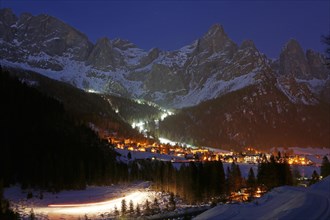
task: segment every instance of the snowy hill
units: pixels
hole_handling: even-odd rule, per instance
[[[219,205],[203,213],[195,218],[196,220],[201,219],[205,220],[207,219],[211,220],[232,219],[307,219],[312,220],[316,219],[323,220],[330,218],[330,176],[315,184],[308,188],[294,187],[285,186],[276,188],[266,194],[261,198],[253,202],[247,204],[223,205]]]

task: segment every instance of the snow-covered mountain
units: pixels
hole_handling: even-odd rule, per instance
[[[227,204],[223,205],[219,205],[203,213],[195,218],[196,220],[201,219],[215,220],[228,219],[311,219],[309,220],[316,219],[324,220],[330,218],[330,177],[328,177],[308,188],[285,186],[276,188],[266,194],[261,198],[253,202],[245,204],[237,204],[233,205]]]
[[[313,105],[325,100],[330,103],[330,71],[324,67],[325,60],[323,56],[310,50],[305,53],[296,41],[290,40],[284,48],[279,59],[275,61],[271,61],[256,48],[252,41],[248,40],[238,45],[229,38],[220,24],[213,25],[206,34],[191,44],[174,51],[162,51],[156,48],[145,51],[128,41],[120,39],[111,40],[105,37],[100,39],[94,44],[82,33],[61,21],[48,15],[40,15],[36,16],[26,13],[17,16],[9,9],[1,9],[0,14],[0,64],[32,70],[57,80],[64,81],[84,90],[117,95],[132,98],[140,98],[155,102],[162,105],[179,108],[196,105],[204,101],[216,98],[251,85],[257,85],[270,78],[275,79],[277,88],[294,103],[301,103],[307,105]]]

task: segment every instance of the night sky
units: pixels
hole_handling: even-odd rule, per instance
[[[321,42],[321,36],[329,34],[330,24],[330,1],[292,1],[288,0],[266,1],[177,1],[170,0],[166,1],[83,1],[73,0],[69,1],[47,0],[32,1],[26,0],[0,0],[0,7],[12,8],[15,13],[29,12],[34,15],[45,13],[56,17],[73,26],[85,34],[94,42],[99,38],[105,36],[111,39],[118,38],[126,39],[134,43],[139,47],[148,50],[153,47],[157,47],[163,50],[174,50],[191,43],[203,35],[215,23],[222,24],[229,37],[239,44],[245,39],[252,39],[259,50],[271,58],[276,58],[284,44],[291,38],[297,39],[305,49],[310,48],[323,52],[326,48]]]

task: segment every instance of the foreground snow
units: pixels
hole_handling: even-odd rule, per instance
[[[43,198],[40,200],[40,192],[28,190],[23,191],[17,186],[7,188],[4,193],[4,197],[10,201],[13,209],[19,212],[21,216],[26,217],[29,215],[32,209],[38,219],[76,219],[80,217],[84,217],[85,213],[88,217],[97,218],[112,215],[116,206],[120,210],[122,199],[125,199],[127,204],[132,200],[135,206],[137,203],[142,204],[147,200],[152,201],[158,193],[149,190],[150,182],[143,182],[129,185],[123,185],[105,186],[101,187],[91,186],[84,190],[65,191],[55,194],[47,192],[43,192]],[[33,198],[27,199],[27,192],[33,192]]]
[[[316,219],[323,220],[330,219],[330,176],[308,188],[294,187],[285,186],[276,188],[254,202],[246,204],[238,204],[232,205],[228,204],[224,205],[219,205],[203,213],[195,218],[196,220],[201,219],[219,220],[224,219],[307,219],[311,220]]]

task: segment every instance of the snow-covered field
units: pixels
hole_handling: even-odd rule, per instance
[[[140,204],[141,209],[147,198],[151,203],[157,195],[157,193],[149,189],[150,183],[148,182],[142,182],[128,185],[120,184],[122,185],[104,186],[91,186],[84,190],[63,191],[55,194],[48,192],[42,192],[43,198],[40,200],[40,191],[21,190],[19,186],[15,186],[5,189],[4,193],[4,197],[10,201],[13,209],[17,211],[25,218],[29,216],[32,208],[38,220],[39,219],[73,219],[84,218],[86,213],[87,217],[102,219],[113,215],[115,207],[120,211],[121,207],[121,201],[125,198],[127,206],[132,199],[135,208],[137,203]],[[33,198],[27,200],[27,194],[32,191]]]
[[[274,189],[256,201],[246,204],[231,204],[219,205],[203,213],[195,218],[196,220],[200,219],[203,220],[207,219],[210,220],[233,219],[292,219],[325,220],[330,219],[330,176],[315,184],[308,188],[283,186]]]

